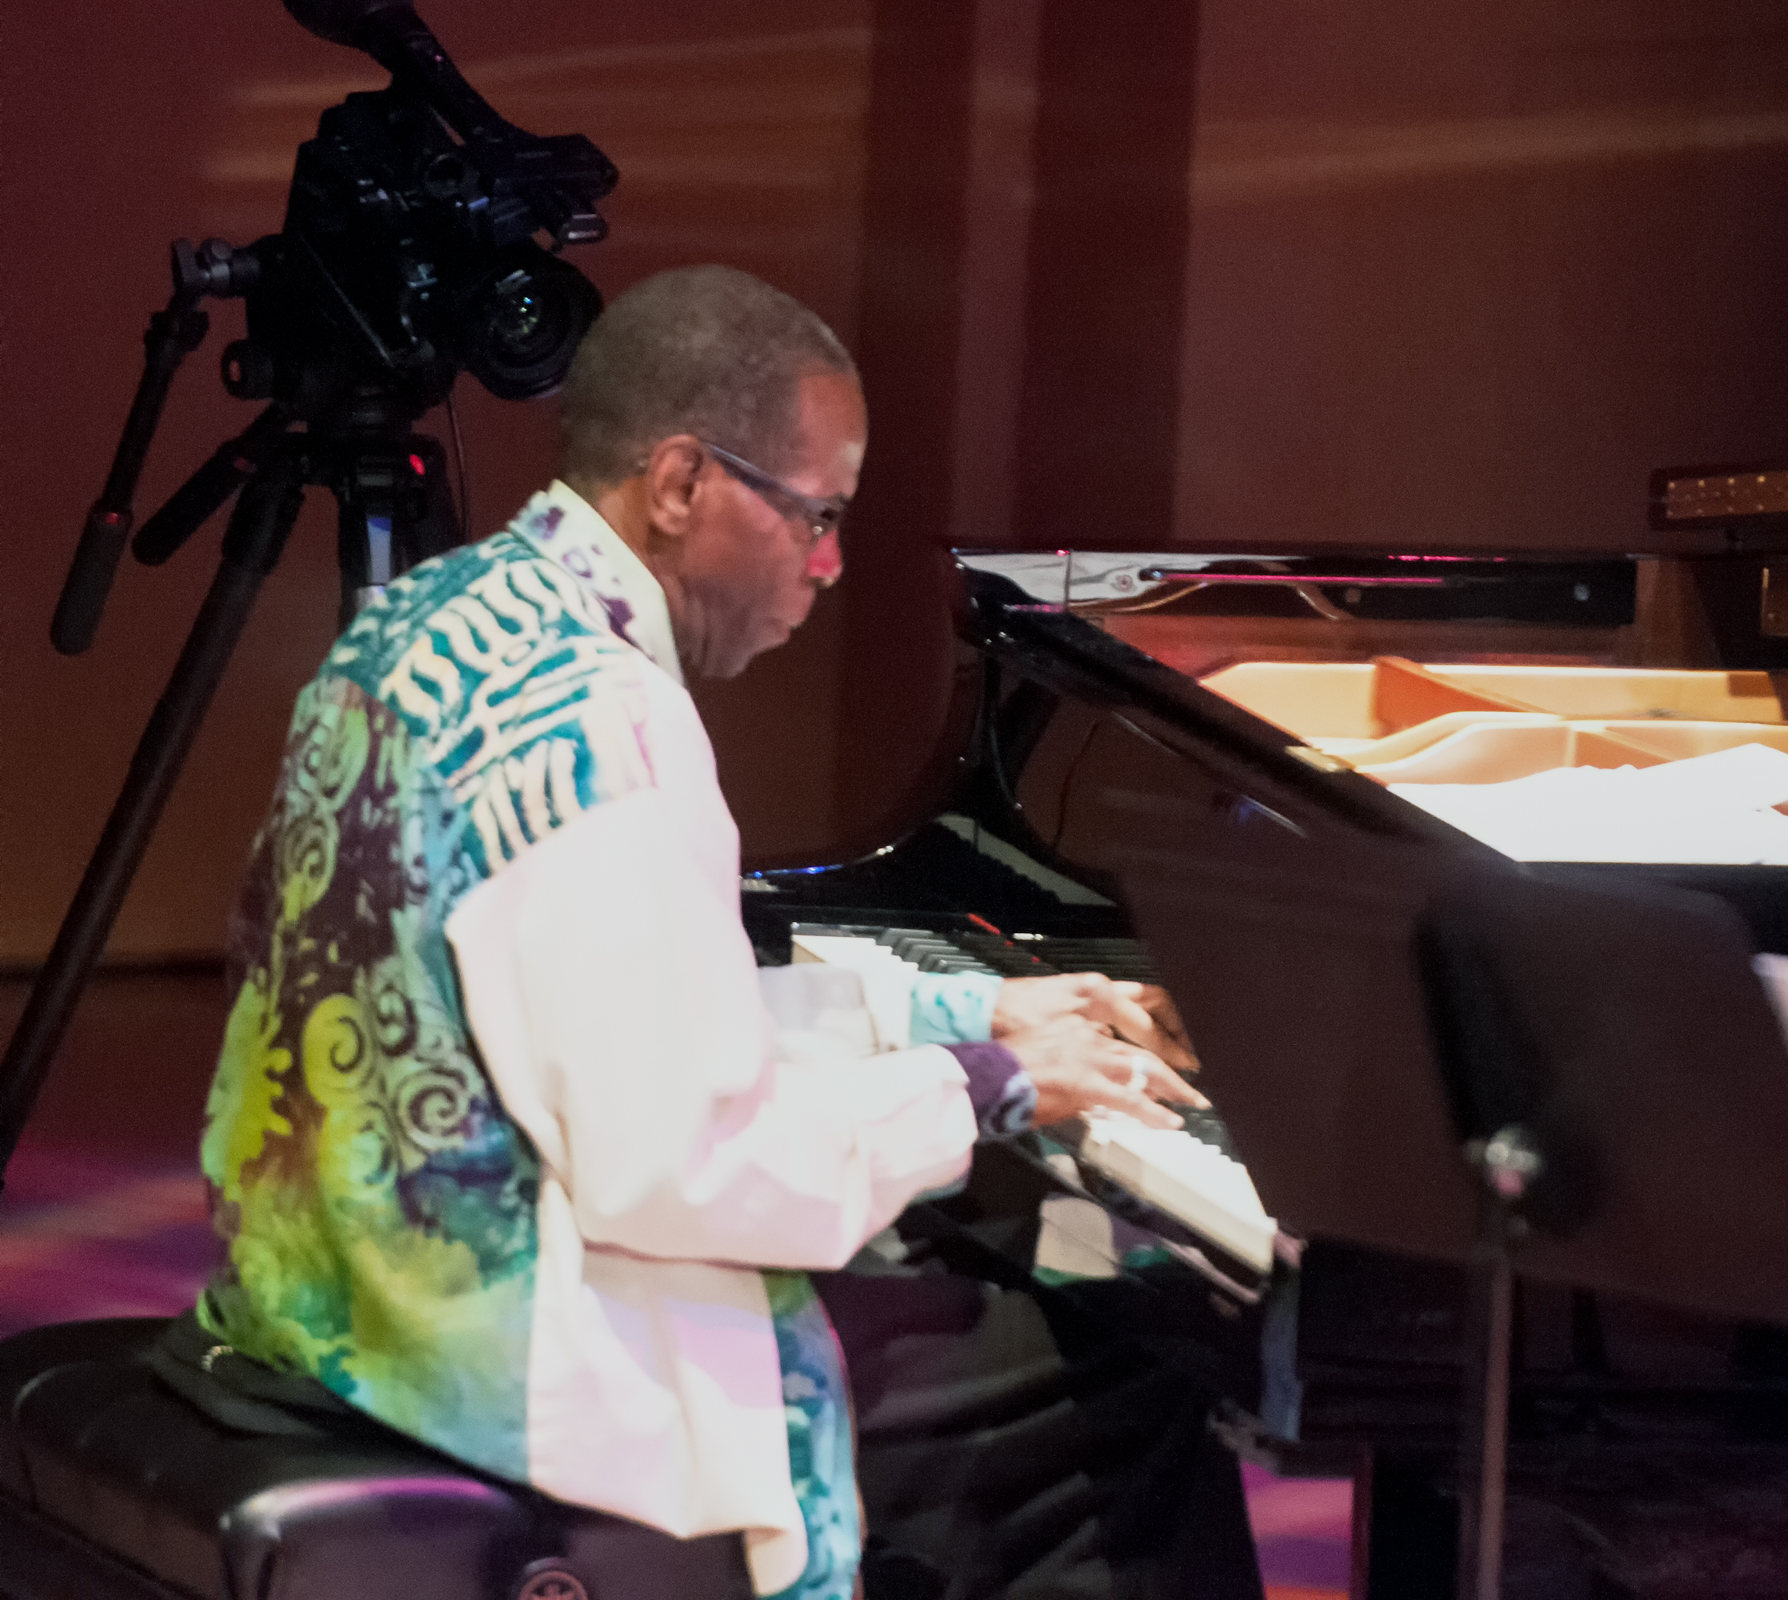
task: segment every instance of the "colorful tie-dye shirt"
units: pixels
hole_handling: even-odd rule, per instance
[[[679,1509],[675,1492],[631,1488],[586,1463],[548,1463],[541,1412],[553,1404],[539,1319],[599,1315],[618,1301],[580,1287],[574,1260],[565,1293],[542,1286],[543,1221],[584,1206],[564,1157],[528,1134],[534,1123],[496,1088],[516,1051],[472,1029],[466,985],[500,995],[507,977],[478,975],[448,926],[458,907],[592,815],[655,787],[664,744],[651,710],[682,695],[661,592],[580,498],[556,484],[500,535],[432,561],[395,582],[352,624],[298,700],[273,804],[257,841],[230,939],[236,995],[209,1104],[201,1157],[228,1256],[201,1299],[200,1318],[222,1343],[282,1369],[310,1374],[369,1414],[476,1467],[687,1534],[777,1520],[772,1497],[761,1517],[715,1490],[697,1510]],[[860,1543],[845,1384],[834,1337],[800,1265],[823,1265],[843,1247],[792,1241],[753,1259],[792,1267],[749,1274],[742,1305],[765,1307],[786,1446],[787,1485],[799,1507],[794,1556],[753,1565],[786,1580],[805,1532],[805,1571],[784,1592],[813,1600],[849,1595]],[[873,1115],[913,1128],[880,1134],[872,1230],[910,1194],[959,1172],[961,1072],[923,1059],[909,1069],[907,1100]],[[985,1035],[990,990],[915,996],[919,1038]],[[739,1261],[732,1246],[691,1233],[686,1251],[622,1229],[608,1258],[587,1228],[568,1248],[636,1273],[639,1254]],[[583,1456],[599,1456],[603,1418],[583,1418]],[[612,1372],[567,1377],[564,1394],[615,1381]],[[668,1264],[660,1274],[700,1272],[738,1277],[739,1268]],[[589,905],[590,919],[626,919],[628,906]],[[661,1382],[671,1407],[690,1385],[674,1374]],[[749,1313],[731,1350],[755,1349]]]

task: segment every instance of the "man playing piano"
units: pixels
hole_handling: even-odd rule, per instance
[[[659,275],[615,300],[581,347],[565,396],[565,473],[495,536],[416,568],[367,606],[299,697],[283,767],[232,931],[235,1001],[208,1109],[202,1159],[229,1254],[197,1308],[213,1362],[222,1349],[321,1384],[342,1402],[477,1467],[685,1537],[739,1529],[755,1592],[837,1600],[852,1593],[861,1545],[847,1392],[837,1342],[806,1271],[839,1267],[920,1193],[958,1181],[977,1137],[1104,1106],[1171,1127],[1161,1103],[1194,1098],[1161,1058],[1186,1061],[1134,988],[1091,977],[1006,985],[988,977],[922,978],[894,1015],[854,1002],[819,1019],[832,1056],[779,1045],[739,917],[737,839],[684,675],[730,676],[791,634],[842,568],[838,530],[866,448],[865,408],[851,358],[812,313],[746,274],[709,266]]]

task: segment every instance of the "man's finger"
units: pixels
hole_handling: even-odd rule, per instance
[[[1127,1061],[1125,1078],[1129,1087],[1136,1088],[1153,1100],[1169,1105],[1188,1106],[1200,1109],[1209,1109],[1210,1101],[1186,1082],[1184,1078],[1151,1053],[1135,1049]],[[1143,1075],[1140,1086],[1135,1082],[1139,1066]]]
[[[1160,986],[1125,981],[1113,983],[1114,1009],[1120,1012],[1119,1033],[1136,1043],[1144,1045],[1180,1071],[1197,1071],[1198,1064],[1171,998]]]
[[[1162,1030],[1190,1048],[1190,1040],[1174,1000],[1164,987],[1152,984],[1139,985],[1138,1001]]]
[[[1106,1080],[1089,1085],[1085,1097],[1088,1105],[1120,1112],[1148,1126],[1163,1129],[1177,1129],[1182,1127],[1182,1119],[1144,1094]]]
[[[1210,1108],[1210,1101],[1165,1064],[1158,1061],[1149,1069],[1149,1083],[1147,1091],[1151,1097],[1168,1105],[1182,1105],[1202,1110]]]
[[[1149,1050],[1117,1041],[1098,1058],[1098,1068],[1105,1076],[1156,1101],[1204,1109],[1209,1107],[1208,1100]]]
[[[1198,1069],[1196,1058],[1181,1040],[1157,1026],[1147,1011],[1134,1002],[1126,1002],[1130,1013],[1118,1027],[1120,1035],[1148,1049],[1175,1068],[1189,1071]]]
[[[1156,1018],[1144,1004],[1142,997],[1151,987],[1132,982],[1107,981],[1098,992],[1088,996],[1089,1013],[1115,1027],[1119,1036],[1156,1054],[1176,1068],[1195,1071],[1196,1060],[1177,1035],[1160,1027]]]

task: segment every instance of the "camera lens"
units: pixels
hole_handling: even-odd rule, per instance
[[[586,278],[569,264],[540,250],[536,259],[504,266],[485,276],[473,291],[460,326],[465,367],[496,396],[505,399],[535,398],[553,392],[562,382],[579,341],[602,307],[599,295]]]
[[[555,343],[562,334],[562,317],[553,315],[564,308],[548,304],[545,296],[537,292],[525,274],[518,272],[502,284],[492,302],[491,323],[493,341],[510,359],[523,359],[546,343]]]

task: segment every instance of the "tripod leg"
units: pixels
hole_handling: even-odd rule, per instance
[[[274,568],[303,500],[303,464],[296,448],[284,448],[245,486],[231,521],[220,566],[168,683],[142,735],[123,786],[0,1065],[0,1176],[4,1173],[85,984],[96,966],[129,886],[242,631],[264,578]]]
[[[334,459],[326,457],[320,480],[332,487],[338,507],[338,560],[342,583],[338,625],[344,632],[364,605],[382,590],[399,571],[394,536],[397,504],[403,492],[402,479],[409,470],[395,441],[381,440],[376,443],[339,445]]]

